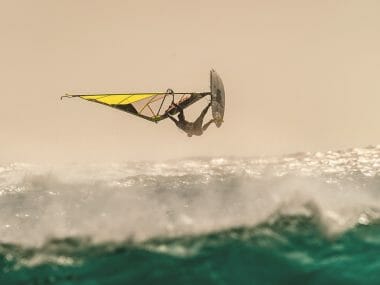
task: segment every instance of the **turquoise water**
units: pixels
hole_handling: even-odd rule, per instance
[[[55,166],[20,164],[11,164],[0,166],[0,284],[282,284],[380,284],[380,201],[379,190],[380,149],[376,147],[335,152],[297,154],[282,157],[242,159],[231,158],[191,159],[158,163],[139,162],[120,164]]]
[[[380,284],[380,225],[359,226],[334,239],[326,239],[312,218],[298,217],[280,217],[272,223],[267,223],[251,228],[238,228],[209,234],[168,239],[155,239],[140,243],[127,242],[92,244],[86,239],[71,239],[50,241],[42,247],[37,249],[23,248],[12,245],[2,245],[0,257],[2,272],[0,280],[1,284]],[[37,259],[43,254],[45,261],[37,265],[27,265],[30,260]]]

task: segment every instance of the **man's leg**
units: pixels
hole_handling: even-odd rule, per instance
[[[203,132],[204,131],[208,130],[207,129],[210,125],[210,124],[214,122],[214,119],[212,119],[202,127]]]
[[[207,114],[208,109],[211,107],[211,103],[209,103],[204,109],[201,114],[203,117]]]
[[[209,108],[210,108],[211,104],[211,103],[207,105],[201,113],[199,117],[198,117],[194,123],[194,125],[198,128],[202,128],[203,122],[203,120],[207,113]]]

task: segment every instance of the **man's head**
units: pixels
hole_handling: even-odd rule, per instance
[[[192,134],[188,133],[187,134],[188,137],[192,137]]]

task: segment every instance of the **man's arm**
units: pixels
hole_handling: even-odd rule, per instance
[[[168,118],[170,118],[176,125],[178,122],[175,118],[168,114],[167,113]]]
[[[172,104],[177,108],[179,113],[178,117],[179,121],[184,122],[185,120],[184,112],[182,107],[179,105],[173,102]]]

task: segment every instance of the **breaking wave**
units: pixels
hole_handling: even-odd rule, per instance
[[[202,158],[160,162],[131,162],[119,164],[68,165],[60,166],[14,163],[0,166],[0,262],[2,270],[0,284],[22,284],[28,280],[37,284],[84,284],[96,279],[98,284],[154,284],[160,283],[196,284],[379,284],[380,278],[375,273],[380,267],[375,256],[380,250],[379,226],[380,210],[379,180],[380,162],[380,146],[342,151],[331,151],[324,153],[303,153],[271,158]],[[335,273],[352,265],[355,271]]]

